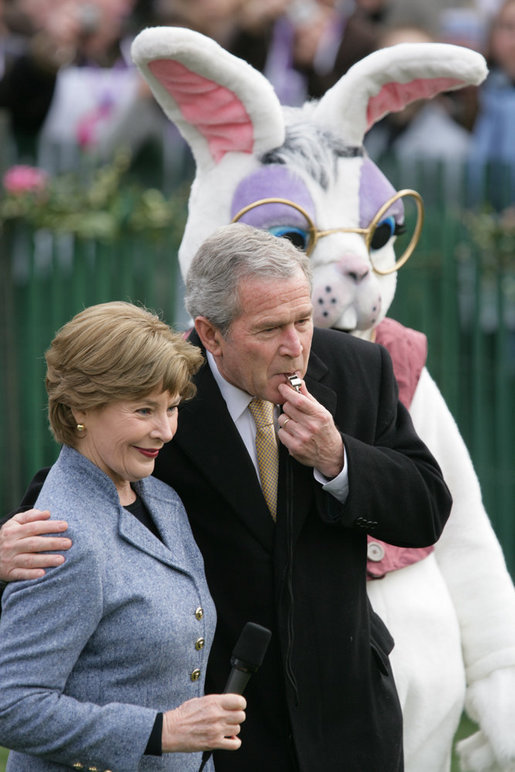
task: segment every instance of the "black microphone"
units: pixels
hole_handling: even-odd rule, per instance
[[[251,676],[258,670],[262,663],[268,647],[272,633],[269,629],[252,622],[247,622],[244,627],[233,650],[230,662],[232,667],[224,689],[222,693],[234,693],[242,695]],[[203,770],[213,751],[204,751],[199,772]]]
[[[232,667],[223,693],[234,693],[242,695],[251,676],[258,670],[262,663],[268,647],[271,636],[270,630],[258,624],[247,621],[233,650],[230,662]]]

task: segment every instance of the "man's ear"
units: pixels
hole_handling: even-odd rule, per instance
[[[195,318],[194,324],[196,331],[206,350],[210,352],[214,357],[219,356],[222,352],[222,345],[223,337],[218,327],[211,322],[210,320],[203,316],[199,316]]]

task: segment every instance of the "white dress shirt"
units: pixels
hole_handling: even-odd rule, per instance
[[[256,470],[257,477],[259,481],[259,474],[255,442],[256,428],[254,420],[248,408],[253,396],[231,384],[220,374],[215,360],[211,352],[206,352],[208,362],[214,378],[226,403],[229,413],[243,441]],[[340,503],[344,503],[348,495],[349,488],[348,475],[348,465],[344,447],[344,464],[339,476],[329,480],[317,470],[313,469],[315,479],[322,485],[323,489],[335,497]],[[278,418],[280,414],[280,406],[276,404],[274,412],[276,431],[278,427]]]

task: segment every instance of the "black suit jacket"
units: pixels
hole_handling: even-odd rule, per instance
[[[400,713],[387,656],[393,643],[380,620],[370,611],[366,593],[366,532],[386,541],[407,546],[425,546],[437,540],[450,510],[450,496],[435,461],[413,430],[409,415],[399,402],[389,355],[382,347],[328,330],[316,330],[305,383],[310,393],[332,413],[343,436],[348,458],[350,494],[343,506],[314,480],[313,471],[290,458],[283,447],[281,452],[277,525],[270,518],[253,466],[207,364],[196,377],[198,392],[194,400],[181,406],[178,433],[160,454],[155,474],[177,489],[184,502],[197,540],[204,556],[208,582],[217,606],[219,620],[208,671],[207,691],[221,691],[227,676],[231,651],[246,620],[269,626],[274,636],[262,668],[249,682],[247,720],[242,729],[243,747],[236,753],[215,753],[216,770],[288,770],[292,738],[302,771],[348,770],[377,772],[402,769]]]
[[[196,375],[197,396],[180,407],[179,427],[175,439],[160,452],[155,474],[177,490],[184,502],[197,541],[203,553],[208,582],[217,607],[218,625],[208,667],[206,691],[221,692],[229,672],[231,652],[244,624],[251,620],[272,629],[272,641],[261,669],[249,681],[247,720],[242,728],[243,747],[237,752],[215,752],[216,772],[289,771],[396,772],[402,769],[401,715],[388,658],[393,643],[386,628],[370,608],[366,592],[366,533],[401,546],[427,546],[438,539],[450,510],[451,498],[436,461],[415,433],[408,413],[399,402],[389,354],[380,346],[329,330],[316,330],[305,383],[311,394],[331,412],[345,442],[349,471],[349,495],[344,505],[323,490],[313,477],[313,470],[296,462],[281,447],[277,525],[271,520],[254,468],[207,364]],[[200,344],[195,333],[190,342]]]

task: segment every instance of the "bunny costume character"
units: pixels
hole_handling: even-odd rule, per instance
[[[499,545],[483,505],[478,480],[459,430],[425,364],[425,337],[385,318],[397,288],[395,268],[413,252],[417,233],[399,259],[393,246],[404,225],[404,203],[413,200],[421,223],[421,202],[414,191],[397,191],[362,148],[365,132],[385,114],[399,110],[412,101],[484,81],[487,71],[483,57],[470,49],[438,43],[408,43],[377,51],[353,66],[321,99],[297,108],[283,108],[267,78],[246,63],[228,53],[212,40],[185,28],[153,28],[142,31],[133,42],[132,55],[160,105],[191,147],[197,168],[191,191],[188,218],[179,253],[180,266],[184,277],[199,245],[217,226],[238,220],[289,238],[311,254],[314,278],[313,295],[315,324],[384,343],[391,352],[403,399],[409,407],[416,430],[438,459],[455,501],[445,532],[433,551],[390,551],[387,545],[375,541],[369,544],[369,597],[396,640],[392,661],[404,716],[405,759],[407,772],[444,772],[449,769],[453,740],[464,706],[480,730],[460,745],[464,770],[515,770],[515,592]]]

